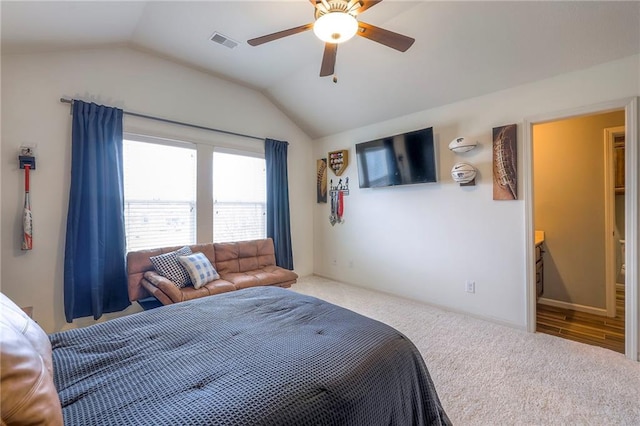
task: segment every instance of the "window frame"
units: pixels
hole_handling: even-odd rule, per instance
[[[196,155],[196,244],[212,242],[214,233],[213,224],[214,205],[213,200],[213,156],[214,152],[226,153],[265,160],[264,144],[243,145],[239,147],[231,147],[219,141],[196,141],[192,138],[187,137],[176,139],[175,135],[171,137],[163,137],[125,131],[122,139],[148,143],[195,149]]]

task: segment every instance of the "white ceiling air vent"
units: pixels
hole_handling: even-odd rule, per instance
[[[235,48],[238,44],[239,43],[235,41],[220,33],[216,32],[214,32],[210,39],[212,41],[219,44],[231,49]]]

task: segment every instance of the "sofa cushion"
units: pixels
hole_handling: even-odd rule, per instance
[[[150,257],[151,262],[158,273],[173,282],[180,288],[183,288],[192,283],[188,272],[181,264],[178,260],[178,256],[183,256],[193,254],[188,245],[177,250],[156,256]]]
[[[258,269],[235,273],[229,273],[224,275],[222,278],[234,284],[239,289],[256,286],[265,285],[289,285],[295,282],[298,277],[297,274],[292,271],[272,265]]]
[[[0,334],[1,338],[0,351],[0,402],[1,424],[18,424],[63,425],[63,420],[60,402],[53,380],[51,344],[45,332],[14,303],[0,292]]]
[[[214,295],[226,292],[237,290],[237,288],[230,282],[222,279],[218,279],[204,285],[203,288],[207,289],[210,295]]]
[[[227,274],[259,269],[271,265],[275,265],[275,252],[272,238],[238,242],[218,243],[214,243],[215,253],[215,263],[218,273],[223,277]]]
[[[199,252],[184,256],[178,256],[178,260],[182,266],[186,269],[190,277],[192,283],[195,288],[198,289],[208,282],[221,278],[206,256],[203,253]]]

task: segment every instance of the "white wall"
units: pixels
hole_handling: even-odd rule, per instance
[[[304,275],[312,273],[312,209],[314,181],[313,173],[308,173],[309,165],[314,162],[309,138],[264,96],[255,91],[151,55],[126,48],[111,48],[79,52],[9,55],[2,56],[2,172],[2,256],[1,290],[21,306],[33,306],[35,318],[47,332],[93,323],[93,319],[80,319],[69,325],[65,323],[63,308],[63,265],[67,207],[70,177],[71,127],[70,106],[59,102],[60,97],[72,97],[118,107],[131,111],[253,135],[289,141],[289,172],[294,260],[297,274]],[[124,131],[196,142],[206,151],[210,145],[262,151],[262,142],[125,116]],[[36,144],[37,168],[32,174],[31,200],[34,218],[34,249],[28,253],[20,250],[21,227],[20,214],[23,203],[23,175],[17,164],[18,146]],[[127,312],[140,310],[135,304]]]
[[[618,61],[398,118],[317,140],[314,146],[314,158],[326,157],[329,150],[348,149],[352,160],[343,177],[350,177],[352,191],[345,199],[345,223],[331,226],[328,220],[329,208],[327,204],[316,204],[314,230],[315,234],[314,271],[320,275],[415,299],[523,328],[526,324],[525,303],[526,286],[525,217],[524,192],[522,182],[522,121],[528,117],[640,94],[639,59],[637,55]],[[439,183],[375,189],[359,189],[354,147],[356,143],[433,125],[439,151]],[[518,123],[519,201],[492,201],[492,127]],[[449,173],[453,164],[464,158],[479,169],[476,187],[460,187],[452,181]],[[479,147],[465,154],[455,155],[447,149],[448,143],[459,135],[480,141]],[[476,294],[465,293],[465,280],[476,281]],[[329,171],[329,179],[336,177]]]

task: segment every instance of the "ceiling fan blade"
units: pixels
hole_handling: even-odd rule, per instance
[[[313,22],[308,24],[304,25],[263,36],[248,40],[247,43],[252,46],[256,46],[279,39],[288,36],[303,32],[313,28]]]
[[[320,77],[330,76],[334,74],[335,65],[336,61],[338,43],[325,43],[325,48],[322,61],[320,73]]]
[[[381,2],[383,0],[370,0],[372,1],[363,0],[362,2],[362,6],[356,10],[356,14],[359,14]]]
[[[415,41],[415,39],[384,29],[359,21],[358,24],[358,30],[357,35],[364,37],[402,52],[408,50]]]

